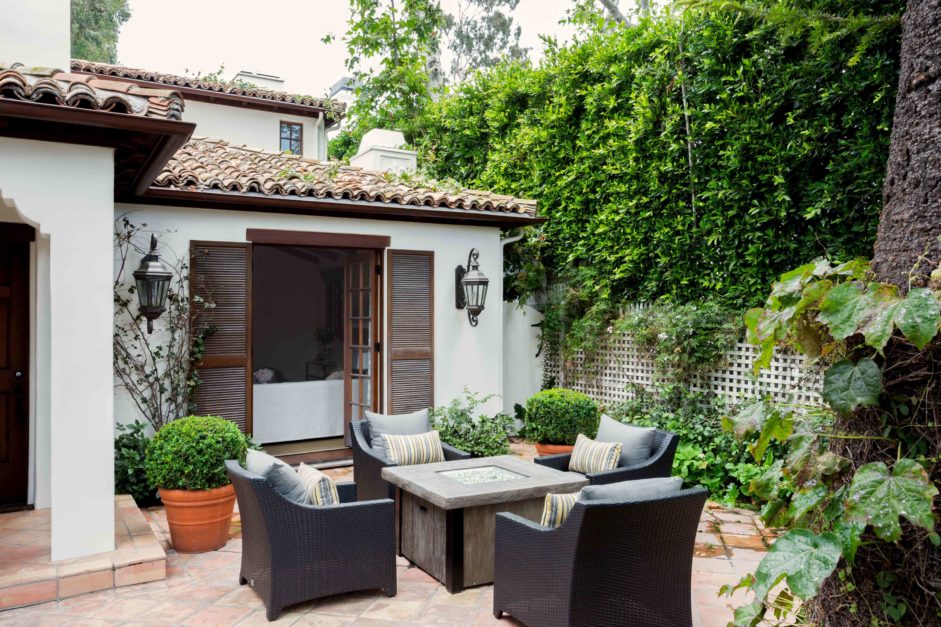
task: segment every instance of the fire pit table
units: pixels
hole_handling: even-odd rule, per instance
[[[574,492],[589,483],[582,474],[559,471],[511,456],[497,456],[419,465],[387,467],[382,470],[382,478],[396,487],[400,522],[400,554],[443,583],[449,592],[455,593],[469,587],[493,582],[495,519],[496,512],[511,512],[538,522],[541,516],[545,494]]]

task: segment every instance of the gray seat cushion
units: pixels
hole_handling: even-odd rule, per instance
[[[644,462],[651,457],[654,443],[655,427],[639,427],[621,423],[604,414],[602,414],[597,434],[595,440],[601,442],[622,442],[619,467],[630,466]]]
[[[586,502],[590,501],[609,500],[621,502],[657,499],[680,490],[682,486],[682,477],[662,477],[619,482],[603,485],[593,485],[582,488],[579,494],[579,500]]]
[[[286,463],[264,452],[253,450],[248,450],[246,458],[246,469],[250,472],[265,478],[279,494],[290,500],[302,504],[310,504],[310,498],[308,490],[295,471]]]
[[[429,413],[426,408],[412,413],[393,415],[385,415],[366,411],[365,416],[367,420],[369,429],[370,444],[374,452],[383,459],[391,462],[382,435],[414,435],[423,434],[431,431],[429,419]]]

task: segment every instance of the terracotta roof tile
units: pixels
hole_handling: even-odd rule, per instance
[[[100,110],[144,117],[161,118],[171,120],[181,120],[184,104],[182,97],[175,90],[151,89],[127,83],[99,79],[49,68],[27,67],[20,63],[9,64],[0,62],[0,98],[35,102],[69,107]]]
[[[117,65],[74,59],[70,63],[73,71],[113,77],[144,81],[238,96],[247,96],[272,101],[306,106],[330,111],[339,117],[345,110],[347,104],[324,97],[320,98],[306,95],[289,94],[285,92],[255,87],[247,87],[232,83],[208,81],[195,78],[126,67]]]
[[[256,193],[272,196],[289,196],[361,201],[372,201],[421,207],[497,212],[530,217],[536,217],[536,202],[484,191],[434,189],[427,183],[412,181],[405,178],[333,162],[322,162],[284,153],[280,154],[244,147],[231,146],[227,142],[193,137],[171,159],[153,183],[152,187],[196,191],[219,191],[233,193]]]

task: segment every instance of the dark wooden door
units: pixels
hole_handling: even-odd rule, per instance
[[[29,457],[29,383],[29,243],[33,234],[32,228],[21,225],[0,224],[0,506],[25,504],[27,500]]]

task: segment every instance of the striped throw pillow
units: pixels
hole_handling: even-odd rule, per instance
[[[578,495],[577,493],[569,494],[546,494],[545,501],[541,522],[542,526],[554,528],[560,526],[565,520],[576,503]]]
[[[617,467],[620,457],[622,444],[618,442],[597,442],[579,433],[569,463],[569,470],[585,474],[599,472],[613,469]]]
[[[316,505],[331,505],[340,503],[336,485],[332,479],[319,470],[302,463],[298,467],[297,472],[298,476],[305,487],[309,495],[311,504]]]
[[[382,434],[385,443],[388,456],[392,462],[398,465],[408,465],[441,462],[445,461],[439,435],[435,429],[426,433],[414,435],[402,435]]]

